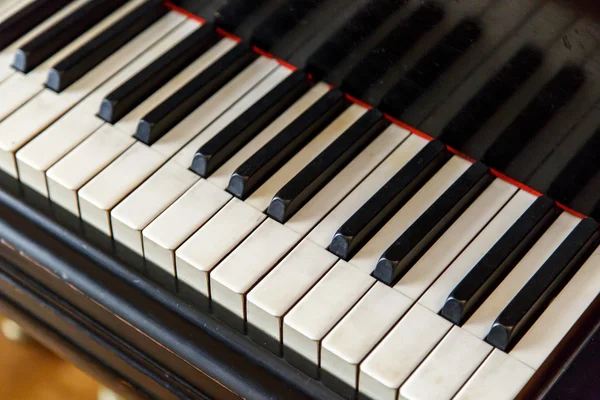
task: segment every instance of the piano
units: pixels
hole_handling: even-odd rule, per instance
[[[128,399],[371,399],[375,400],[512,399],[591,399],[600,397],[600,157],[600,7],[594,1],[524,0],[257,0],[0,0],[0,311],[44,344]]]

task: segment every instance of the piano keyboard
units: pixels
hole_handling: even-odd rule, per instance
[[[554,202],[584,204],[576,189],[594,184],[598,166],[594,150],[598,134],[598,83],[583,86],[586,69],[598,68],[598,37],[593,32],[581,33],[586,19],[547,1],[459,2],[467,21],[448,15],[436,4],[409,0],[403,7],[382,0],[378,14],[369,12],[370,2],[355,12],[353,19],[370,18],[359,32],[344,24],[309,58],[305,69],[294,69],[232,37],[220,35],[212,24],[190,19],[155,0],[90,1],[0,0],[0,169],[43,200],[55,217],[195,306],[209,312],[346,398],[397,399],[512,399],[523,389],[600,292],[599,239],[596,221],[563,210]],[[548,197],[498,176],[486,164],[546,190]],[[357,49],[353,68],[344,66],[335,50],[340,42]],[[532,159],[521,154],[536,134],[550,139]],[[576,112],[571,125],[547,125],[556,112]],[[385,111],[438,138],[434,140],[390,121]],[[367,46],[361,43],[381,23],[388,33]],[[403,23],[390,25],[385,7],[399,7]],[[254,41],[267,51],[273,47],[258,27]],[[577,35],[579,42],[565,54],[564,35]],[[351,100],[342,90],[380,107],[371,109]],[[446,143],[484,162],[474,162],[448,149]],[[507,26],[493,23],[509,12],[513,17]],[[537,25],[550,19],[552,28],[538,34]],[[222,27],[236,23],[224,9]],[[429,52],[412,47],[418,41],[427,41]],[[544,59],[544,48],[561,48]],[[276,18],[298,18],[276,10]],[[434,80],[444,70],[452,79]],[[395,68],[400,60],[411,68]],[[480,20],[492,29],[481,30]]]

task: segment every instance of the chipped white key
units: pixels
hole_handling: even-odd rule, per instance
[[[334,327],[375,282],[373,278],[345,262],[340,260],[315,286],[308,294],[304,296],[284,318],[283,332],[284,356],[290,363],[312,377],[319,377],[321,353],[321,343],[330,330]]]
[[[281,82],[291,73],[290,70],[280,66],[276,68],[272,61],[265,58],[261,58],[254,63],[249,68],[253,67],[261,71],[261,78],[268,74],[268,76],[254,87],[229,109],[204,130],[198,130],[197,126],[194,131],[199,134],[191,141],[174,157],[174,161],[187,168],[191,165],[195,152],[204,144],[211,139],[247,110]]]
[[[139,261],[143,256],[143,250],[142,231],[162,212],[194,184],[200,179],[196,174],[172,162],[168,162],[120,202],[111,212],[112,233],[116,246],[117,253],[126,258],[128,252],[132,251],[140,258],[131,261]],[[148,268],[147,272],[153,277],[160,282],[163,276],[153,268]],[[173,282],[171,278],[166,282],[162,282],[170,287]],[[149,172],[152,173],[153,164],[149,164]],[[124,174],[129,174],[127,170],[120,170]],[[123,255],[121,250],[127,250]]]
[[[234,197],[229,203],[215,215],[201,228],[176,250],[176,268],[179,292],[204,308],[208,307],[207,301],[210,297],[209,278],[209,272],[224,258],[266,218],[264,214]]]
[[[450,400],[485,359],[492,350],[490,345],[455,325],[450,331],[416,370],[400,389],[399,398],[405,400]]]
[[[440,311],[449,294],[452,290],[477,263],[494,245],[502,236],[518,219],[536,199],[536,196],[522,190],[517,193],[460,255],[445,271],[423,295],[418,302],[436,313]]]
[[[377,282],[328,335],[323,339],[321,357],[321,378],[326,385],[345,396],[352,397],[357,389],[359,365],[375,346],[381,340],[413,303],[410,299],[381,282]]]
[[[498,400],[513,400],[533,375],[536,371],[498,349],[494,349],[490,355],[457,394],[454,398],[456,400],[477,400],[481,399]]]
[[[94,133],[97,129],[105,124],[96,114],[102,101],[106,96],[170,49],[199,27],[199,23],[190,20],[185,22],[161,39],[157,44],[146,51],[138,58],[99,87],[89,96],[19,150],[16,155],[18,168],[21,181],[41,194],[47,197],[45,172],[86,138]]]
[[[407,130],[391,125],[376,138],[326,185],[284,224],[302,235],[306,235],[312,229],[364,179],[401,143],[406,139],[409,134]]]
[[[537,370],[542,364],[580,317],[595,299],[600,291],[600,247],[594,252],[547,308],[528,331],[524,335],[509,354],[532,368]]]
[[[234,155],[225,163],[212,174],[207,179],[217,186],[225,190],[234,171],[245,161],[298,117],[312,105],[329,90],[328,86],[320,83],[313,87],[267,127]]]
[[[336,139],[341,135],[365,113],[366,109],[358,105],[351,105],[348,109],[341,114],[320,133],[264,183],[253,193],[245,201],[260,210],[266,210],[275,194],[311,161]]]
[[[41,64],[27,74],[21,74],[17,73],[13,74],[0,85],[0,120],[4,119],[43,90],[48,73],[51,68],[60,61],[112,26],[116,22],[142,3],[142,0],[137,0],[124,5],[110,15],[54,54]],[[89,0],[79,0],[75,2],[81,7],[90,1]]]
[[[283,317],[303,295],[307,293],[312,287],[334,264],[339,259],[331,253],[308,240],[304,240],[297,246],[264,278],[253,288],[247,296],[247,311],[248,333],[251,338],[277,355],[281,355]]]
[[[230,200],[232,196],[203,179],[196,183],[168,208],[143,230],[143,242],[144,258],[149,262],[170,273],[174,283],[175,279],[175,250],[196,231],[201,227]]]
[[[186,144],[196,137],[203,137],[203,131],[226,111],[280,65],[275,60],[264,57],[260,57],[247,67],[223,87],[166,134],[153,144],[152,148],[168,157],[176,155],[173,160],[186,168],[191,165],[193,155],[198,148]]]
[[[78,191],[81,216],[83,221],[107,236],[107,239],[102,240],[90,229],[85,229],[86,234],[97,241],[106,243],[112,235],[112,231],[110,215],[111,210],[130,193],[136,188],[166,161],[165,157],[141,143],[135,143],[106,168]]]
[[[215,268],[210,274],[211,296],[213,311],[223,319],[228,321],[231,325],[240,331],[244,331],[246,315],[246,295],[252,287],[284,257],[301,238],[298,234],[272,219],[267,219],[244,241]]]
[[[391,154],[359,185],[316,226],[307,237],[324,248],[328,247],[337,229],[396,173],[418,153],[429,141],[416,135],[411,135]]]
[[[359,392],[371,398],[383,400],[396,400],[399,388],[451,328],[452,324],[440,316],[416,303],[400,321],[362,363],[360,367],[359,380]]]
[[[47,171],[48,190],[51,201],[78,217],[80,216],[77,192],[90,180],[127,149],[135,143],[135,139],[124,135],[114,127],[108,124],[101,127],[96,133],[85,140],[59,162]]]
[[[396,284],[394,288],[414,300],[418,299],[446,268],[501,209],[517,191],[516,187],[500,179],[495,179],[447,230]]]
[[[467,170],[471,166],[470,162],[457,156],[453,156],[397,213],[396,213],[349,262],[369,275],[373,271],[380,257],[391,244],[399,237]]]
[[[513,269],[509,274],[464,324],[463,328],[483,340],[489,332],[497,317],[543,264],[561,244],[582,219],[563,212]]]
[[[86,96],[105,81],[182,22],[186,18],[174,12],[170,12],[154,24],[117,51],[73,84],[59,94],[46,88],[26,104],[0,123],[0,168],[13,177],[18,178],[16,166],[15,152],[55,121]]]

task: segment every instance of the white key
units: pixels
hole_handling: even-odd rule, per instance
[[[481,399],[492,400],[512,400],[516,397],[535,372],[534,370],[498,349],[494,349],[490,355],[454,398],[456,400],[477,400]]]
[[[359,384],[359,392],[377,400],[396,400],[399,388],[451,328],[452,324],[443,318],[416,303],[392,330],[360,365]]]
[[[452,290],[493,246],[502,236],[518,219],[536,199],[536,196],[522,190],[517,193],[486,227],[445,271],[425,293],[418,302],[436,313],[440,311]]]
[[[444,270],[512,197],[517,190],[516,187],[500,179],[496,179],[461,215],[397,283],[394,288],[412,299],[416,301]]]
[[[560,245],[581,220],[574,216],[563,212],[560,217],[555,221],[501,283],[466,322],[463,328],[483,340],[489,332],[496,318],[519,292],[535,273]]]
[[[168,157],[172,156],[179,152],[174,158],[174,161],[187,168],[191,165],[193,155],[197,149],[186,145],[196,136],[203,137],[202,132],[222,114],[275,69],[279,65],[275,60],[264,57],[260,57],[247,67],[220,90],[206,101],[166,134],[152,145],[152,148]],[[187,159],[187,164],[181,161]]]
[[[109,237],[113,236],[110,218],[110,212],[115,206],[138,186],[166,161],[165,157],[141,143],[135,143],[112,163],[78,191],[81,216],[82,220]]]
[[[300,300],[284,318],[283,332],[284,356],[288,361],[302,370],[310,376],[314,377],[318,376],[320,363],[321,342],[332,328],[337,324],[362,296],[375,282],[374,278],[362,272],[344,261],[340,260],[315,286],[309,293]]]
[[[598,295],[600,288],[600,248],[595,251],[552,302],[533,325],[525,334],[509,354],[532,368],[537,370]]]
[[[234,171],[245,161],[311,106],[329,91],[329,87],[322,83],[318,83],[313,87],[267,127],[258,135],[241,149],[207,179],[217,186],[225,190]]]
[[[59,205],[76,216],[80,217],[77,191],[127,149],[135,143],[135,139],[124,135],[110,124],[103,126],[94,134],[84,141],[60,161],[48,170],[47,177],[49,196],[52,202]]]
[[[193,128],[187,128],[198,134],[174,157],[174,161],[187,168],[191,165],[195,152],[204,144],[211,139],[259,100],[288,76],[291,74],[290,70],[280,66],[276,67],[272,60],[261,58],[248,68],[258,68],[261,80],[267,74],[269,75],[261,81],[228,110],[219,117],[209,126],[205,130],[200,129],[196,126]],[[194,136],[187,136],[189,140]],[[257,64],[259,60],[261,64]]]
[[[281,351],[283,317],[296,303],[334,264],[338,260],[336,256],[319,246],[305,239],[263,279],[253,288],[247,296],[247,310],[248,332],[251,337],[268,348],[275,353],[279,355]]]
[[[412,301],[405,296],[381,282],[377,282],[330,333],[323,340],[321,356],[322,380],[329,386],[335,389],[338,384],[327,375],[332,375],[344,384],[337,393],[346,393],[350,396],[358,388],[357,381],[360,363],[412,305]]]
[[[53,124],[33,139],[17,152],[17,164],[21,181],[31,187],[44,196],[48,196],[46,189],[45,172],[70,151],[104,124],[105,122],[95,115],[103,99],[115,89],[128,80],[199,27],[197,22],[189,20],[167,35],[154,46],[146,51],[138,58],[98,88],[84,100]]]
[[[399,145],[409,136],[408,130],[392,125],[384,131],[360,153],[293,216],[284,224],[302,235],[306,235],[312,229],[364,179]]]
[[[111,220],[113,239],[118,242],[117,253],[124,246],[139,256],[143,256],[143,250],[142,231],[162,212],[194,184],[200,179],[196,174],[172,162],[168,162],[118,204],[111,212]],[[129,173],[125,170],[121,170],[125,174]]]
[[[243,327],[246,316],[245,298],[250,289],[284,257],[301,238],[298,234],[272,219],[267,219],[243,242],[210,273],[211,297],[214,312],[219,313],[219,309],[225,309],[239,318],[239,323],[232,324],[238,328]]]
[[[16,50],[29,41],[55,24],[66,16],[70,14],[76,9],[80,7],[80,2],[73,2],[60,10],[5,48],[0,53],[0,83],[17,72],[12,67]],[[13,2],[10,10],[5,10],[0,17],[0,22],[4,21],[31,3],[36,0],[18,0]]]
[[[274,195],[288,182],[309,163],[332,143],[336,139],[341,135],[367,111],[364,107],[357,105],[352,105],[330,124],[282,167],[253,193],[246,200],[247,203],[262,211],[267,209]]]
[[[15,152],[55,121],[102,83],[182,22],[185,17],[171,12],[109,57],[72,85],[59,94],[47,89],[45,89],[26,104],[0,123],[0,168],[17,179],[17,173],[15,159]]]
[[[396,213],[350,261],[350,263],[365,272],[370,274],[375,267],[379,258],[392,243],[407,229],[471,166],[470,162],[455,155]]]
[[[209,277],[209,272],[224,258],[266,218],[264,214],[252,207],[237,199],[235,197],[182,245],[176,251],[176,269],[178,281],[192,288],[206,298],[210,298]],[[180,284],[179,288],[180,292],[182,288]]]
[[[429,141],[416,135],[411,135],[388,157],[329,214],[314,228],[308,236],[309,239],[324,248],[328,247],[337,229],[393,176],[421,150]]]
[[[400,389],[400,399],[413,400],[450,400],[485,359],[492,350],[492,346],[458,327],[454,326],[450,331],[432,352],[423,362]]]
[[[4,119],[40,92],[42,91],[50,69],[61,60],[65,58],[76,50],[107,29],[137,6],[143,2],[140,0],[136,0],[124,5],[110,15],[54,54],[41,64],[27,74],[22,74],[16,73],[0,84],[0,120]],[[89,2],[89,0],[78,0],[77,3],[80,7]]]
[[[131,136],[135,135],[139,120],[188,83],[194,78],[203,72],[235,46],[238,43],[228,38],[223,38],[216,44],[167,83],[149,97],[142,103],[118,121],[115,126]]]
[[[232,196],[203,179],[195,184],[182,196],[161,214],[143,230],[143,246],[145,259],[165,270],[175,277],[175,250],[196,231],[201,227],[230,200]]]

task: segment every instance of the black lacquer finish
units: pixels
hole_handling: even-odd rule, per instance
[[[538,270],[498,316],[486,338],[487,342],[504,351],[508,351],[518,341],[544,310],[556,295],[566,284],[588,257],[598,244],[597,223],[590,219],[585,219],[579,223],[555,251]]]
[[[407,202],[427,181],[433,175],[441,168],[450,157],[450,154],[442,143],[438,141],[433,141],[428,144],[358,210],[337,230],[329,246],[329,250],[343,259],[348,260]]]
[[[330,72],[351,52],[364,40],[371,34],[389,17],[401,6],[402,1],[392,0],[383,0],[379,1],[369,1],[354,15],[332,36],[325,41],[307,60],[307,71],[317,77],[321,77],[325,76]]]
[[[442,309],[440,314],[452,322],[459,325],[465,322],[476,309],[489,295],[520,260],[554,220],[558,215],[559,211],[552,200],[547,197],[539,197],[519,218],[469,272],[450,293]]]
[[[206,69],[141,119],[138,125],[135,137],[139,140],[149,145],[157,141],[173,127],[225,85],[242,70],[258,57],[256,53],[252,52],[248,44],[239,44]]]
[[[372,49],[369,53],[350,73],[343,81],[341,88],[353,96],[360,97],[367,91],[370,86],[374,83],[412,47],[416,45],[419,39],[443,19],[444,13],[443,7],[435,3],[425,3],[398,25],[394,30]]]
[[[21,47],[16,52],[13,67],[22,72],[27,73],[38,66],[59,50],[63,48],[121,6],[126,3],[126,0],[110,0],[100,2],[96,1],[87,3]]]
[[[195,153],[191,167],[191,170],[203,177],[207,177],[211,174],[285,111],[311,87],[312,83],[304,71],[297,70],[258,101],[214,137],[206,143]]]
[[[175,76],[216,43],[220,38],[212,25],[208,24],[198,29],[148,66],[112,92],[102,101],[98,116],[108,122],[115,123]]]
[[[168,9],[160,2],[156,0],[149,0],[71,54],[50,69],[46,86],[56,92],[60,92],[67,88],[132,39],[167,13]]]
[[[267,212],[270,217],[280,222],[284,223],[307,202],[357,155],[389,125],[379,110],[371,109],[322,152],[282,188],[277,192],[271,202]]]
[[[340,114],[349,104],[341,90],[333,89],[326,94],[295,120],[278,134],[235,170],[230,179],[227,191],[239,198],[245,199],[270,177],[286,162],[316,136]]]
[[[54,14],[65,6],[75,0],[36,0],[16,13],[0,24],[0,51],[4,49]]]
[[[374,277],[388,285],[392,285],[404,276],[414,264],[460,215],[487,186],[493,179],[487,167],[481,163],[475,163],[454,183],[386,250],[379,260],[373,273]]]

